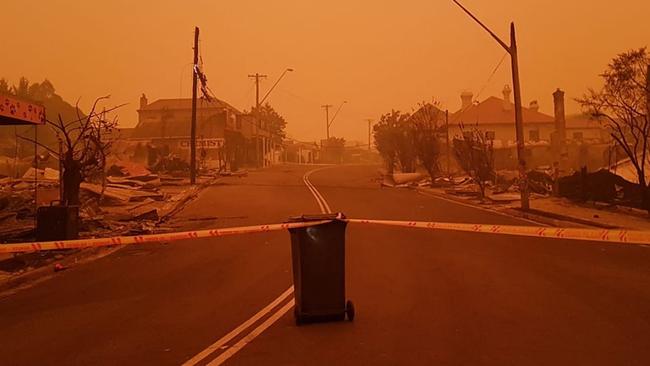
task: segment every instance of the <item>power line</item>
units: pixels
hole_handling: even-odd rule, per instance
[[[485,90],[490,83],[492,79],[503,63],[506,57],[507,55],[508,57],[508,52],[505,52],[501,59],[497,65],[489,76],[487,80],[478,93],[475,98],[476,99],[480,98],[479,97]]]

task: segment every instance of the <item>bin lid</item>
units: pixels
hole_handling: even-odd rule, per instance
[[[302,222],[315,221],[345,219],[345,216],[341,213],[327,213],[325,214],[305,214],[298,216],[293,216],[289,218],[289,222]]]

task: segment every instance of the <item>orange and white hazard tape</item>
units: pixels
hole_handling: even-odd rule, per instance
[[[0,244],[0,253],[22,253],[52,250],[73,249],[120,245],[129,245],[162,242],[167,242],[200,238],[210,238],[223,236],[276,231],[314,226],[329,222],[328,220],[317,221],[263,225],[194,231],[134,236],[126,236],[105,238],[85,239],[47,242],[37,242],[14,244]]]
[[[410,221],[373,220],[355,219],[346,219],[345,221],[349,223],[360,224],[367,224],[437,230],[443,230],[519,236],[575,240],[623,244],[635,244],[650,245],[650,231],[644,231],[593,229],[563,228],[536,227],[532,226],[494,225],[480,224],[454,223]]]
[[[497,225],[433,222],[354,219],[340,219],[351,224],[366,224],[435,230],[442,230],[481,233],[496,235],[508,235],[557,239],[563,239],[622,244],[635,244],[650,245],[650,231],[592,229],[558,228],[527,226]],[[0,253],[20,253],[53,250],[73,249],[119,245],[129,245],[194,239],[267,232],[315,226],[330,222],[331,220],[314,221],[227,228],[173,233],[90,239],[86,239],[46,242],[38,242],[0,245]]]

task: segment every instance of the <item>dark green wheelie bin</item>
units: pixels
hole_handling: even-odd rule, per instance
[[[346,301],[345,292],[345,237],[346,223],[342,214],[323,214],[319,215],[306,215],[290,218],[289,222],[303,222],[327,220],[332,220],[330,222],[308,227],[290,229],[291,241],[293,274],[295,297],[295,307],[294,311],[296,324],[331,321],[342,321],[347,316],[351,322],[354,318],[354,308],[351,301]]]
[[[79,206],[72,206],[56,204],[59,201],[54,201],[48,206],[38,207],[37,212],[36,239],[39,241],[52,241],[71,240],[78,239],[80,221],[79,218]]]

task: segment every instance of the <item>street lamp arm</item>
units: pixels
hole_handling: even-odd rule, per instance
[[[268,98],[271,93],[279,83],[285,75],[287,72],[292,71],[294,70],[289,68],[287,69],[284,70],[284,71],[274,84],[268,91],[264,96],[260,102],[260,105],[262,105],[267,98]]]
[[[328,127],[330,127],[336,118],[342,108],[343,105],[347,103],[347,101],[345,101],[341,103],[341,104],[338,108],[331,120],[328,124]]]
[[[475,16],[457,0],[451,0],[456,4],[467,14],[475,21],[495,39],[508,53],[512,53],[511,47],[509,46],[503,41],[493,32]]]

